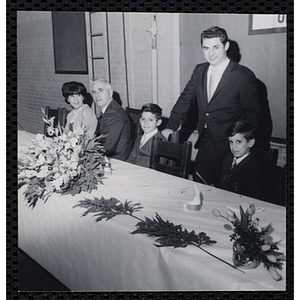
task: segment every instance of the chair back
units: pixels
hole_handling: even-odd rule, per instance
[[[141,110],[128,107],[127,108],[126,106],[125,111],[129,118],[131,125],[131,133],[132,141],[134,142],[136,138],[140,133],[141,135],[141,129],[139,124],[140,112],[140,111]]]
[[[168,141],[174,143],[179,143],[179,131],[173,131],[170,135],[169,134]]]
[[[251,150],[252,153],[261,167],[262,169],[262,174],[261,179],[262,183],[263,193],[262,197],[266,200],[269,198],[270,190],[272,183],[273,174],[274,174],[276,169],[279,151],[276,149],[271,148],[268,150],[266,150],[254,147]]]
[[[173,175],[188,179],[189,174],[190,160],[191,156],[192,144],[191,142],[187,141],[182,144],[155,139],[152,145],[150,160],[150,168]]]
[[[53,122],[54,127],[58,126],[59,123],[61,127],[65,127],[66,122],[67,110],[66,108],[54,108],[56,109],[51,108],[48,106],[46,106],[45,111],[45,113],[48,119],[52,118],[50,117],[55,117],[54,120],[54,124]],[[47,125],[48,124],[44,123],[44,135],[48,137],[49,137],[48,133],[47,132]]]

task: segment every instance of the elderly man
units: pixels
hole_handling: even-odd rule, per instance
[[[109,82],[105,80],[95,80],[92,85],[92,89],[91,93],[96,106],[96,110],[100,112],[98,120],[98,124],[95,133],[96,136],[104,135],[104,146],[107,156],[121,160],[126,160],[130,153],[132,144],[131,139],[131,126],[127,115],[121,106],[112,98],[113,92],[112,88]]]
[[[257,127],[259,123],[261,111],[256,83],[256,78],[253,72],[244,66],[238,64],[227,57],[227,51],[229,47],[228,37],[226,31],[222,28],[215,26],[202,32],[201,37],[201,44],[204,55],[207,62],[197,65],[194,70],[190,80],[183,91],[172,110],[170,117],[165,129],[162,133],[167,137],[171,130],[177,130],[180,125],[184,120],[187,113],[191,105],[196,101],[198,108],[198,125],[199,139],[195,146],[199,148],[195,162],[195,169],[194,180],[204,183],[210,184],[214,184],[218,181],[223,158],[230,151],[226,133],[226,131],[233,122],[240,120],[247,120]]]

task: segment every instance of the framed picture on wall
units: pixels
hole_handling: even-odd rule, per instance
[[[279,33],[286,32],[287,22],[287,15],[283,14],[272,14],[268,15],[264,14],[253,14],[249,16],[249,35],[263,34],[274,33]]]
[[[56,74],[88,74],[87,50],[86,41],[85,12],[52,12],[53,39],[55,71]]]

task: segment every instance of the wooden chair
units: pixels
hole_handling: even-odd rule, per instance
[[[139,109],[135,109],[127,107],[126,106],[125,111],[129,118],[131,125],[131,133],[132,141],[134,142],[136,138],[140,133],[141,135],[141,129],[139,123],[140,114],[140,110]]]
[[[175,143],[179,143],[180,134],[179,131],[174,131],[169,135],[168,140],[170,142]]]
[[[191,154],[192,142],[187,141],[182,144],[165,141],[155,139],[152,145],[150,160],[150,168],[173,175],[185,178],[187,179],[189,175],[189,171]]]
[[[54,108],[56,109],[51,108],[48,106],[46,106],[45,111],[45,113],[48,119],[49,119],[54,116],[55,117],[54,122],[54,126],[55,128],[58,124],[59,123],[61,127],[64,127],[66,123],[66,119],[67,113],[68,113],[66,108]],[[49,137],[48,133],[47,132],[47,125],[48,124],[44,123],[44,135],[48,137]]]
[[[262,196],[263,200],[267,200],[268,201],[273,199],[269,199],[271,194],[271,190],[273,178],[273,174],[274,174],[276,169],[278,157],[278,149],[275,149],[271,148],[268,150],[261,149],[259,148],[253,147],[251,151],[255,158],[262,168],[262,174],[261,178],[263,191],[262,189]]]

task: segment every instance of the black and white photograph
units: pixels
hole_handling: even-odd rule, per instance
[[[21,11],[17,12],[17,147],[18,189],[17,210],[18,288],[19,292],[38,291],[82,292],[243,292],[285,292],[288,284],[287,241],[287,141],[288,79],[287,62],[288,14],[121,12],[81,11]]]

